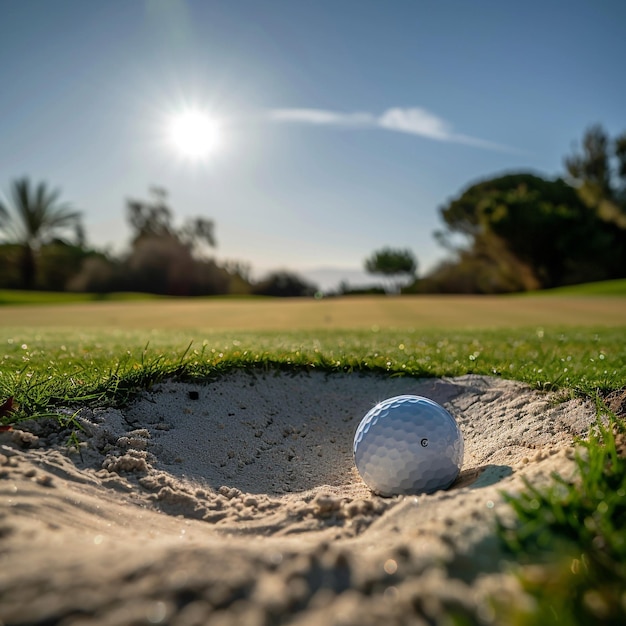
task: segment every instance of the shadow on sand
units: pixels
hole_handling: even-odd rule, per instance
[[[462,471],[450,489],[458,489],[466,487],[474,489],[487,487],[496,484],[513,473],[513,469],[507,465],[501,465],[490,464]]]

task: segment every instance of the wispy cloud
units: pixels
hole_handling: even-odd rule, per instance
[[[275,121],[290,122],[297,122],[316,125],[357,126],[371,126],[376,125],[376,117],[370,114],[357,112],[353,113],[346,113],[331,111],[320,109],[312,109],[302,108],[300,109],[274,109],[269,112],[269,118]]]
[[[418,135],[441,141],[448,141],[453,135],[451,127],[449,123],[424,109],[418,108],[411,108],[407,109],[397,108],[392,108],[384,112],[377,120],[377,125],[385,129],[406,133]]]
[[[268,112],[269,119],[276,122],[286,122],[326,126],[362,128],[375,128],[415,135],[438,141],[463,144],[484,149],[513,153],[521,153],[517,149],[504,145],[463,134],[455,133],[451,124],[443,119],[423,108],[415,107],[411,108],[392,108],[388,109],[378,116],[367,112],[352,112],[348,113],[319,109],[306,108],[274,109]]]

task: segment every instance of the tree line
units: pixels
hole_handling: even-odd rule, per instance
[[[434,235],[448,253],[447,258],[422,277],[417,278],[418,260],[409,249],[382,248],[363,261],[366,272],[383,277],[382,290],[392,293],[499,293],[539,289],[600,280],[626,277],[626,132],[613,139],[597,124],[585,132],[581,146],[564,158],[565,177],[550,180],[533,173],[521,172],[509,173],[475,182],[438,210],[444,227]],[[272,272],[261,281],[253,281],[249,266],[239,262],[217,262],[211,251],[217,246],[214,221],[200,216],[177,225],[164,188],[151,187],[148,200],[127,200],[126,217],[131,230],[130,248],[118,256],[87,246],[80,213],[60,199],[60,192],[24,178],[14,181],[7,200],[0,202],[0,288],[84,291],[98,293],[137,291],[168,295],[258,294],[280,296],[314,295],[317,287],[291,271]],[[347,293],[352,290],[344,285],[339,292]]]
[[[552,180],[527,172],[505,174],[475,182],[438,210],[444,227],[434,235],[449,253],[447,258],[421,278],[412,280],[401,290],[406,293],[501,293],[550,288],[559,286],[626,277],[626,132],[612,140],[600,125],[594,125],[585,132],[581,146],[564,159],[565,177]],[[365,260],[365,267],[396,278],[410,277],[411,252],[386,248]]]
[[[249,294],[283,296],[314,295],[316,287],[296,275],[286,271],[273,272],[260,281],[253,281],[250,276],[250,267],[238,262],[218,262],[210,253],[216,245],[215,226],[212,220],[202,217],[190,218],[180,226],[176,225],[166,190],[156,186],[149,189],[149,200],[127,200],[126,217],[131,230],[130,250],[117,256],[86,246],[80,213],[71,209],[67,203],[58,203],[59,191],[50,191],[43,182],[34,187],[26,177],[15,181],[11,189],[11,203],[0,203],[0,233],[4,234],[5,242],[0,244],[0,288],[31,289],[101,293],[137,291],[156,294],[193,296],[200,295]]]

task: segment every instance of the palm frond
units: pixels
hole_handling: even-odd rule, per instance
[[[9,214],[8,220],[13,222],[13,234],[19,242],[29,246],[38,246],[60,230],[75,230],[80,223],[81,213],[73,209],[69,203],[63,203],[59,204],[60,190],[48,188],[45,182],[41,182],[35,187],[31,186],[30,180],[26,177],[14,181],[11,191],[13,215],[12,221],[7,207],[3,213]],[[0,226],[6,220],[0,213]]]

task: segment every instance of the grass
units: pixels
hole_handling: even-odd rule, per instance
[[[410,296],[396,297],[374,296],[357,296],[317,300],[301,298],[287,299],[257,299],[193,298],[132,301],[79,302],[60,304],[41,304],[37,306],[9,305],[0,307],[0,327],[24,326],[61,329],[71,327],[107,329],[186,329],[193,332],[214,330],[255,331],[292,329],[303,330],[355,330],[377,328],[417,329],[421,328],[440,329],[462,328],[473,329],[512,328],[550,326],[622,326],[626,324],[626,298],[565,296]]]
[[[533,293],[537,295],[563,295],[586,296],[626,296],[626,279],[618,279],[620,280],[600,281],[596,282],[557,288]]]
[[[164,300],[168,297],[136,292],[117,292],[104,294],[88,293],[58,292],[18,290],[0,289],[0,305],[35,305],[68,304],[91,302],[120,302],[150,300]],[[626,278],[617,280],[601,281],[520,294],[516,294],[510,297],[563,296],[585,297],[590,296],[626,296]],[[213,300],[253,299],[249,296],[220,296],[209,298]],[[479,300],[490,300],[490,297],[479,296]],[[208,298],[196,298],[192,299],[199,302]],[[433,299],[433,296],[421,296],[421,298]],[[265,298],[254,297],[258,300]]]
[[[523,586],[538,602],[533,608],[513,607],[500,607],[501,613],[508,616],[507,621],[518,626],[531,626],[535,624],[623,624],[626,616],[626,537],[623,530],[626,525],[626,485],[625,424],[607,409],[598,397],[598,427],[588,441],[581,442],[582,452],[577,455],[578,480],[569,483],[555,475],[553,486],[540,491],[527,483],[527,491],[519,496],[507,498],[518,517],[512,529],[501,523],[499,530],[501,538],[520,563],[519,576]]]
[[[39,305],[62,304],[70,304],[88,302],[113,301],[131,301],[163,299],[163,297],[143,293],[125,292],[104,294],[61,292],[14,290],[0,289],[0,305]]]
[[[452,376],[470,373],[505,376],[526,382],[540,389],[566,388],[584,394],[626,387],[626,346],[622,328],[589,329],[579,328],[466,331],[408,330],[241,332],[207,332],[194,334],[180,331],[116,331],[32,329],[4,329],[4,338],[0,340],[0,397],[14,395],[24,414],[50,411],[50,405],[85,402],[123,402],[132,391],[166,377],[175,376],[191,379],[203,379],[230,368],[246,367],[319,369],[325,371],[375,371],[389,375]]]
[[[530,297],[478,298],[350,298],[321,301],[224,300],[84,303],[0,308],[0,400],[13,395],[20,410],[0,419],[4,423],[55,411],[57,407],[126,402],[134,392],[164,378],[206,380],[232,368],[301,369],[350,372],[367,371],[393,376],[452,376],[469,373],[493,375],[519,380],[541,389],[562,389],[564,394],[579,394],[596,398],[602,414],[601,394],[626,387],[626,318],[623,301],[617,298]],[[556,481],[548,491],[537,491],[529,484],[527,493],[511,501],[520,522],[513,528],[501,528],[501,538],[521,563],[520,579],[537,600],[533,609],[502,608],[508,624],[556,623],[561,624],[616,623],[626,614],[624,595],[626,551],[623,543],[626,461],[618,455],[613,430],[604,428],[585,445],[579,463],[581,479],[575,486]]]

